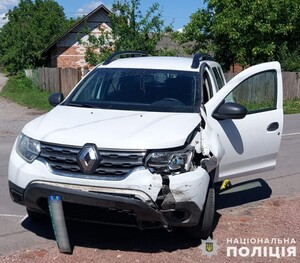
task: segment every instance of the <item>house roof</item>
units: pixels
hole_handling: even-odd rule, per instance
[[[101,9],[102,9],[108,13],[106,14],[110,14],[112,12],[102,4],[96,8],[88,14],[85,16],[69,29],[63,34],[59,37],[53,42],[45,49],[43,50],[42,54],[44,54],[48,52],[50,50],[62,39],[68,34],[73,31],[76,27],[82,23],[83,23],[90,17]]]

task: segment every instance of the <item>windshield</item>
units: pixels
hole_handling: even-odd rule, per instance
[[[97,68],[92,71],[77,87],[64,104],[70,106],[111,109],[168,112],[197,112],[199,108],[199,97],[197,85],[198,81],[198,74],[195,72],[160,70],[139,69]]]

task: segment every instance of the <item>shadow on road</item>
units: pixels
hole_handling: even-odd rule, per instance
[[[193,241],[189,239],[185,232],[179,229],[169,232],[163,229],[158,229],[140,230],[136,228],[132,228],[106,225],[100,224],[75,221],[67,221],[67,227],[71,246],[77,246],[93,248],[104,249],[127,251],[138,251],[146,253],[153,253],[163,251],[171,252],[180,249],[195,247],[200,245],[200,241]],[[22,222],[22,226],[26,229],[44,238],[55,240],[52,225],[50,219],[43,222],[34,222],[28,218]]]
[[[233,207],[238,206],[257,201],[269,198],[272,193],[272,191],[269,185],[263,179],[259,178],[260,179],[256,179],[243,182],[234,185],[228,189],[223,191],[217,191],[216,198],[216,209],[218,210],[224,208]]]
[[[258,178],[260,179],[255,179],[235,184],[231,187],[225,190],[220,190],[220,185],[216,186],[216,211],[214,221],[213,233],[216,228],[222,215],[222,211],[217,211],[226,208],[234,207],[252,203],[258,201],[266,199],[271,197],[272,190],[265,180]]]
[[[176,229],[170,233],[163,229],[139,230],[135,228],[130,228],[114,226],[83,222],[67,221],[67,226],[69,237],[72,247],[77,246],[93,248],[126,251],[134,251],[148,253],[153,253],[163,251],[171,252],[180,249],[186,249],[199,246],[202,242],[191,240],[183,229]],[[272,191],[266,182],[261,179],[238,183],[228,190],[216,193],[216,205],[217,209],[236,206],[264,199],[270,197]],[[55,240],[52,225],[50,220],[46,220],[42,222],[34,222],[28,218],[21,223],[24,228],[46,239]],[[214,229],[216,228],[221,217],[221,213],[216,213]]]

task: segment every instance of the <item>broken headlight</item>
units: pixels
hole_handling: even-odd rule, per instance
[[[27,162],[31,163],[32,162],[39,156],[40,152],[40,143],[37,141],[28,137],[22,133],[21,133],[18,138],[16,149],[19,155],[24,158]]]
[[[170,173],[181,172],[181,173],[190,171],[192,166],[192,161],[194,153],[194,147],[190,146],[188,146],[182,150],[172,151],[160,151],[149,153],[149,154],[146,158],[146,165],[151,171],[159,173]]]

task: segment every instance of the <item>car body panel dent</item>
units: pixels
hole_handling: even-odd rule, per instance
[[[169,184],[170,190],[173,196],[176,203],[188,202],[192,202],[196,203],[198,207],[199,207],[201,211],[205,202],[206,195],[209,182],[209,175],[203,168],[199,167],[192,172],[169,176]]]

